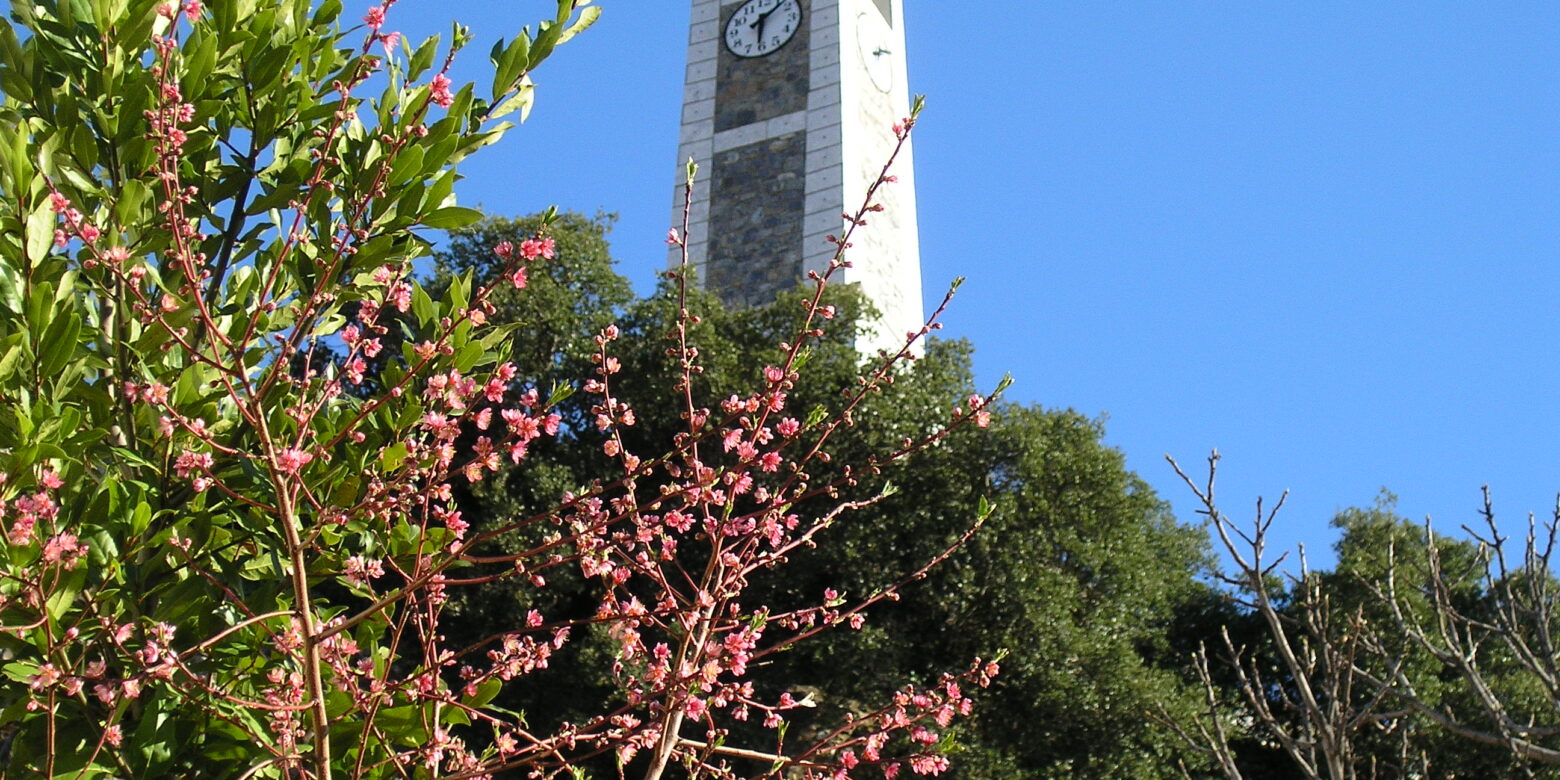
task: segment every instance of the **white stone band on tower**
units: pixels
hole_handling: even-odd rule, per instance
[[[807,270],[824,270],[836,248],[825,237],[844,235],[843,213],[854,213],[895,146],[892,126],[909,112],[902,0],[693,0],[672,224],[682,224],[684,165],[691,157],[699,166],[687,238],[691,261],[700,282],[737,306],[761,304],[803,279]],[[847,256],[853,266],[835,278],[857,285],[883,316],[858,345],[865,353],[899,348],[907,331],[920,330],[923,318],[912,156],[907,144],[891,172],[899,180],[879,192],[886,211],[869,216],[869,225],[858,230]],[[725,40],[750,40],[754,30],[764,37],[756,55],[750,46],[742,57]],[[801,18],[796,30],[786,26],[794,11]],[[681,251],[672,252],[669,265],[681,263]]]

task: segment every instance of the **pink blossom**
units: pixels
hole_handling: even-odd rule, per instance
[[[518,743],[512,733],[504,732],[495,741],[495,745],[502,756],[508,756],[513,754],[518,751]]]
[[[164,405],[167,401],[169,390],[167,386],[159,382],[154,382],[141,388],[141,400],[145,403],[156,405]]]
[[[198,0],[189,0],[183,7],[184,14],[191,24],[196,23],[199,19],[203,10],[203,4]]]
[[[363,20],[372,31],[377,31],[383,26],[385,19],[385,8],[381,5],[376,5],[369,9]]]
[[[284,448],[276,454],[276,466],[281,473],[296,474],[314,458],[313,454],[298,448]]]
[[[357,585],[366,585],[371,580],[385,575],[381,560],[375,559],[367,559],[360,555],[354,555],[347,559],[344,573],[344,577],[347,581]]]
[[[723,450],[728,452],[738,447],[741,442],[743,433],[742,429],[738,428],[734,428],[727,431],[722,440]]]
[[[502,402],[506,388],[505,382],[495,378],[490,380],[484,387],[483,394],[485,399],[491,403],[497,403]]]
[[[193,474],[203,474],[209,471],[214,462],[211,453],[197,452],[186,450],[177,457],[174,464],[176,476],[183,478],[188,478]]]
[[[366,361],[360,357],[355,357],[345,363],[343,367],[344,372],[349,383],[356,385],[362,383],[368,366]]]
[[[104,741],[111,746],[116,748],[120,746],[123,738],[121,726],[117,723],[106,727],[104,734]]]
[[[29,686],[33,691],[41,691],[55,685],[59,680],[61,676],[57,668],[51,663],[44,663],[30,679]]]
[[[433,102],[443,108],[449,108],[453,102],[453,96],[450,91],[451,81],[445,74],[441,73],[436,75],[431,79],[430,92]]]
[[[69,568],[73,568],[77,562],[87,551],[87,546],[78,543],[78,539],[74,534],[62,533],[52,537],[45,543],[42,553],[43,560],[47,563],[63,563]]]
[[[522,256],[527,260],[533,260],[539,257],[546,259],[553,259],[555,251],[555,240],[550,237],[535,239],[529,239],[522,242],[520,249]]]
[[[686,532],[690,530],[693,524],[694,517],[678,511],[674,510],[666,513],[663,518],[666,525],[675,529],[681,532]]]
[[[398,311],[405,313],[409,310],[413,293],[411,286],[407,283],[403,281],[394,283],[388,292],[389,299],[393,302]]]

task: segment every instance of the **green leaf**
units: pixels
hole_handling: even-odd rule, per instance
[[[422,286],[418,284],[413,293],[412,309],[420,324],[426,327],[434,323],[438,316],[438,309],[427,292]]]
[[[455,229],[468,226],[477,222],[482,218],[481,212],[470,208],[453,206],[441,208],[424,217],[422,223],[429,227],[441,229]]]
[[[465,704],[475,708],[481,708],[493,700],[502,689],[502,682],[496,678],[490,678],[478,685],[473,695],[465,697]]]
[[[37,674],[39,667],[36,663],[21,661],[6,664],[0,672],[13,681],[20,683],[28,683]]]
[[[27,326],[35,333],[45,333],[53,319],[55,308],[53,293],[54,289],[52,283],[45,282],[35,285],[28,301],[27,316]]]
[[[534,104],[535,92],[534,86],[527,77],[515,94],[506,99],[490,112],[488,119],[497,119],[519,110],[520,114],[520,121],[525,122]]]
[[[494,61],[496,68],[492,91],[495,100],[510,90],[523,73],[529,69],[530,63],[529,56],[531,41],[527,33],[523,31]]]
[[[559,382],[555,382],[552,387],[546,405],[548,407],[555,406],[572,396],[575,391],[575,387],[571,384]]]
[[[450,169],[444,171],[436,181],[428,189],[423,200],[423,207],[436,210],[445,207],[446,202],[450,201],[456,174],[455,170]]]
[[[468,307],[469,299],[470,272],[451,278],[446,296],[452,311],[459,311]]]
[[[828,415],[827,409],[821,405],[812,407],[807,416],[803,427],[810,428],[822,422]]]
[[[421,175],[424,158],[424,152],[421,146],[409,144],[401,149],[392,164],[388,180],[389,185],[393,188],[404,184],[413,178]]]
[[[432,65],[440,39],[440,35],[434,35],[420,44],[412,56],[409,63],[406,77],[408,81],[415,81],[419,75],[428,69]]]
[[[409,455],[409,451],[404,442],[399,441],[383,450],[380,460],[382,467],[387,471],[394,471],[401,466]]]
[[[57,375],[74,354],[80,334],[81,324],[79,316],[74,311],[68,311],[62,316],[55,318],[40,344],[40,370],[43,376],[51,377]]]
[[[601,8],[596,6],[587,6],[580,13],[578,19],[561,33],[557,39],[556,44],[562,44],[594,24],[601,14]]]
[[[480,343],[474,342],[467,344],[455,354],[455,368],[463,373],[469,371],[481,362],[486,353]]]
[[[311,24],[316,27],[321,27],[330,25],[338,18],[344,8],[341,0],[325,0],[314,14]]]
[[[27,346],[23,341],[21,332],[8,337],[6,346],[0,347],[0,381],[4,381],[10,377],[21,363],[22,359],[28,352]]]
[[[53,245],[57,217],[46,202],[39,205],[27,218],[25,252],[28,260],[35,262],[45,257]]]
[[[59,621],[63,619],[74,605],[87,579],[87,570],[83,567],[77,567],[66,572],[55,582],[46,602],[47,612],[52,619]]]

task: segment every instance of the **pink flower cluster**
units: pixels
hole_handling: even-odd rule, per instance
[[[518,259],[528,263],[539,259],[554,259],[556,246],[554,238],[538,236],[523,240],[520,245]],[[524,289],[528,282],[528,271],[526,266],[517,264],[509,271],[508,280],[515,289]],[[493,248],[494,254],[505,261],[511,261],[516,259],[514,244],[506,240],[499,243]]]

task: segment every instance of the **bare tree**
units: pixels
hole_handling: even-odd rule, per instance
[[[1172,726],[1195,749],[1213,758],[1227,779],[1243,777],[1230,746],[1229,723],[1245,726],[1259,739],[1274,742],[1306,777],[1344,780],[1359,777],[1356,735],[1367,727],[1389,727],[1396,714],[1381,711],[1390,687],[1360,674],[1360,655],[1366,651],[1364,614],[1358,608],[1339,616],[1317,577],[1310,572],[1301,549],[1299,576],[1278,574],[1287,553],[1268,559],[1266,537],[1288,493],[1267,510],[1259,498],[1251,532],[1233,523],[1216,505],[1215,480],[1218,452],[1209,456],[1207,480],[1200,486],[1171,458],[1170,463],[1203,505],[1200,510],[1236,569],[1220,579],[1235,588],[1242,603],[1258,615],[1270,636],[1279,679],[1265,669],[1259,650],[1235,643],[1226,627],[1221,633],[1224,660],[1233,671],[1243,712],[1232,719],[1210,669],[1210,652],[1203,646],[1192,660],[1206,693],[1207,711],[1192,727]],[[1286,594],[1280,584],[1286,575],[1291,585]]]
[[[1250,530],[1232,523],[1218,508],[1214,491],[1218,453],[1209,457],[1207,480],[1199,485],[1172,460],[1171,465],[1201,501],[1203,514],[1235,569],[1223,578],[1266,630],[1267,645],[1258,648],[1235,642],[1227,626],[1221,633],[1222,657],[1234,680],[1221,686],[1210,668],[1212,653],[1204,646],[1193,656],[1193,668],[1205,690],[1207,708],[1194,722],[1174,723],[1164,708],[1157,714],[1197,751],[1211,759],[1226,778],[1242,778],[1231,737],[1242,732],[1280,748],[1305,777],[1331,779],[1388,776],[1431,776],[1433,760],[1412,736],[1434,730],[1509,753],[1512,773],[1535,778],[1535,767],[1560,766],[1560,649],[1555,600],[1560,588],[1550,568],[1560,530],[1560,502],[1546,523],[1530,517],[1519,553],[1500,531],[1487,487],[1479,527],[1462,527],[1473,542],[1451,542],[1424,523],[1421,547],[1409,556],[1389,539],[1384,570],[1371,575],[1354,572],[1360,597],[1341,607],[1331,589],[1345,580],[1311,572],[1301,547],[1298,575],[1279,570],[1286,556],[1269,557],[1265,540],[1285,497],[1267,510],[1260,499]],[[1379,743],[1366,747],[1364,738],[1383,732],[1395,737],[1397,756],[1385,756]]]
[[[1474,705],[1472,712],[1429,700],[1399,664],[1379,680],[1402,704],[1456,735],[1485,745],[1502,746],[1522,761],[1560,766],[1560,750],[1553,746],[1560,731],[1560,649],[1556,646],[1555,582],[1550,565],[1560,521],[1560,504],[1549,520],[1541,524],[1530,514],[1519,567],[1508,564],[1508,538],[1500,533],[1487,485],[1483,490],[1482,528],[1462,527],[1479,546],[1471,574],[1483,583],[1480,598],[1465,606],[1454,592],[1454,583],[1465,581],[1471,572],[1448,570],[1440,539],[1426,521],[1424,532],[1427,571],[1421,586],[1405,589],[1395,557],[1383,583],[1367,583],[1377,598],[1390,609],[1393,629],[1458,677]],[[1395,652],[1377,636],[1371,638],[1371,650],[1382,657]],[[1412,609],[1410,595],[1417,595],[1428,601],[1429,611]],[[1515,700],[1523,688],[1530,694]]]

